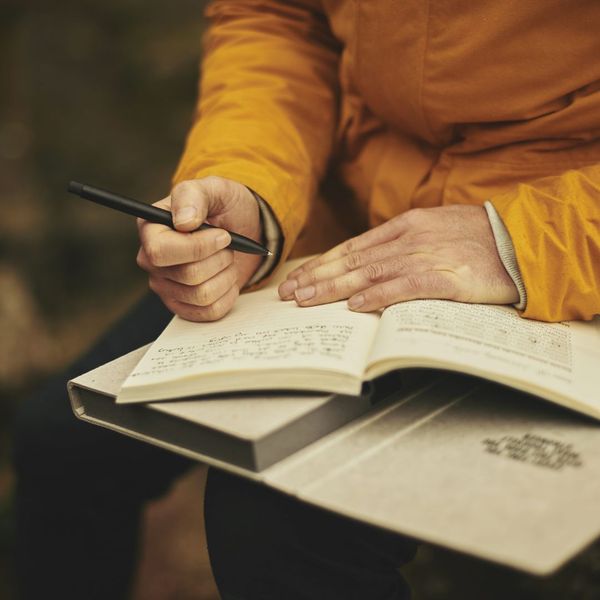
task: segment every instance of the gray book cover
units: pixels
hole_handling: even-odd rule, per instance
[[[251,471],[258,472],[361,415],[371,407],[370,396],[355,397],[327,394],[262,393],[232,396],[228,395],[138,405],[116,405],[115,397],[123,380],[139,360],[146,348],[142,348],[79,377],[68,384],[73,410],[78,417],[98,425],[103,425],[134,437],[159,444],[171,450],[182,452],[194,459],[203,460],[207,457]]]
[[[410,373],[403,388],[370,407],[366,404],[328,433],[321,431],[295,451],[288,449],[281,458],[262,469],[259,461],[249,465],[227,459],[227,455],[188,448],[190,440],[167,435],[166,420],[178,411],[173,403],[132,407],[157,416],[157,428],[149,435],[138,422],[125,423],[114,416],[92,417],[84,411],[86,402],[80,391],[86,390],[108,402],[137,358],[129,355],[69,383],[74,410],[82,418],[256,480],[305,501],[374,525],[535,574],[547,574],[557,569],[600,535],[600,425],[591,419],[511,389],[472,378],[429,371]],[[221,402],[203,410],[195,426],[209,427],[239,438],[263,439],[265,433],[284,429],[292,411],[283,399],[239,398]],[[291,412],[260,422],[261,401]],[[305,397],[314,407],[325,406],[333,397]],[[221,437],[220,447],[229,445],[228,437]],[[348,399],[342,409],[349,410]]]

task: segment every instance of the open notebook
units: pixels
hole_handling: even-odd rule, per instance
[[[290,262],[266,289],[241,296],[230,316],[213,323],[192,323],[175,317],[129,375],[118,394],[118,403],[127,403],[166,400],[225,392],[256,390],[283,390],[312,391],[359,395],[364,383],[393,370],[415,367],[440,368],[479,376],[523,390],[600,419],[600,319],[590,322],[542,323],[521,318],[513,308],[435,300],[418,300],[394,305],[379,313],[354,313],[342,302],[308,308],[279,300],[276,287],[287,270],[296,267],[297,262]]]

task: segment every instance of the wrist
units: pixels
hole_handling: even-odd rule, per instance
[[[519,294],[519,301],[514,306],[519,310],[525,310],[527,303],[527,293],[518,264],[515,251],[510,234],[493,205],[490,201],[486,201],[484,205],[492,231],[500,259],[506,271],[512,280]]]
[[[283,237],[281,229],[273,212],[265,200],[250,188],[246,188],[250,191],[257,203],[260,217],[261,243],[270,251],[271,255],[263,258],[261,262],[254,273],[250,278],[245,287],[249,287],[258,283],[270,275],[279,263],[280,258],[283,245]]]

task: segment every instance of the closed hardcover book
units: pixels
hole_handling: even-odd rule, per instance
[[[224,398],[211,399],[203,412],[173,403],[118,405],[113,401],[118,390],[144,349],[70,381],[69,389],[75,414],[83,419],[257,481],[307,502],[385,529],[536,574],[548,574],[562,565],[600,535],[600,486],[600,426],[594,420],[517,391],[469,377],[430,371],[406,372],[403,385],[374,392],[377,400],[329,396],[298,398],[287,405],[284,396]],[[206,401],[191,401],[194,408]]]

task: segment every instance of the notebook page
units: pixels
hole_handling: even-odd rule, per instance
[[[376,331],[379,315],[355,313],[347,309],[345,301],[316,307],[300,308],[293,302],[282,302],[278,296],[275,282],[263,290],[241,296],[230,314],[220,321],[209,323],[194,323],[175,317],[145,355],[122,388],[167,382],[171,380],[210,373],[224,373],[248,370],[307,369],[331,370],[362,378],[367,356]]]
[[[372,354],[369,360],[369,364],[392,359],[405,359],[411,362],[435,361],[438,365],[446,363],[458,366],[461,370],[511,383],[516,379],[527,383],[527,387],[544,388],[600,406],[600,339],[600,319],[589,323],[577,322],[545,323],[521,318],[513,308],[488,305],[477,305],[438,300],[418,300],[395,305],[384,311]]]

